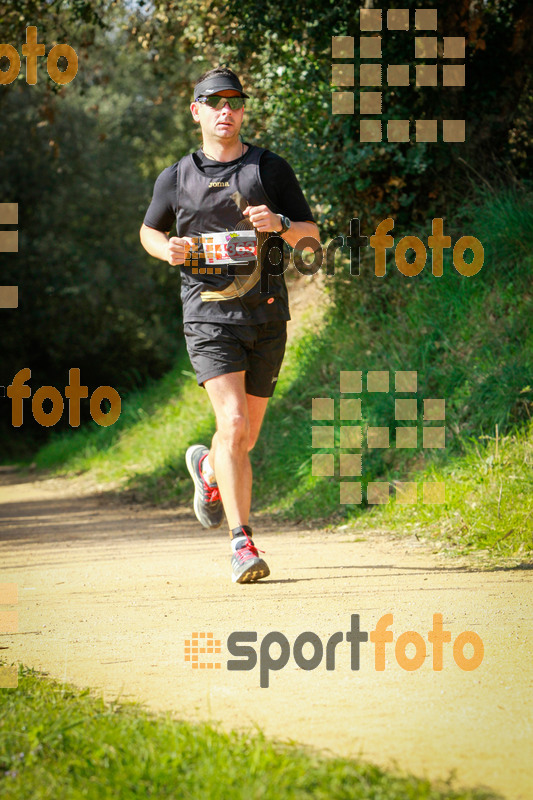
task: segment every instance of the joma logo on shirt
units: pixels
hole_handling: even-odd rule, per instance
[[[229,187],[229,182],[217,181],[211,181],[209,184],[209,188]]]

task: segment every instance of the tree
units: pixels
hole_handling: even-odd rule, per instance
[[[180,335],[179,270],[152,260],[140,246],[138,233],[156,175],[162,167],[183,155],[194,142],[183,118],[189,107],[180,97],[168,97],[148,51],[127,46],[130,39],[123,29],[123,15],[109,12],[103,26],[80,22],[64,38],[77,51],[80,65],[77,77],[63,88],[52,83],[44,69],[39,69],[37,85],[28,85],[23,77],[0,89],[2,112],[0,116],[0,200],[19,203],[19,253],[1,255],[1,283],[19,285],[19,309],[2,312],[2,384],[7,385],[19,368],[31,367],[33,385],[66,385],[69,367],[80,367],[83,381],[92,389],[107,383],[123,393],[150,377],[160,376],[173,362]],[[49,28],[38,26],[39,40],[54,42]],[[71,18],[68,14],[57,30],[68,30]],[[10,422],[5,418],[3,431],[10,431]]]
[[[493,177],[495,173],[519,176],[531,159],[531,128],[533,115],[530,81],[533,53],[530,44],[533,27],[533,7],[525,0],[463,0],[454,4],[430,1],[423,6],[438,10],[438,37],[466,37],[466,86],[455,88],[414,87],[415,66],[424,62],[414,58],[414,10],[420,5],[412,0],[386,3],[387,10],[409,8],[411,31],[383,31],[383,64],[410,64],[411,86],[404,88],[382,85],[383,108],[396,118],[410,119],[413,133],[415,119],[465,119],[468,133],[466,143],[383,142],[379,144],[360,142],[356,95],[356,115],[331,115],[331,36],[344,35],[355,37],[355,88],[359,80],[359,8],[346,0],[313,0],[282,5],[272,0],[230,0],[221,7],[208,2],[159,0],[138,30],[164,63],[169,54],[169,42],[179,41],[191,54],[192,63],[231,64],[243,75],[255,99],[250,103],[249,126],[261,142],[287,155],[294,164],[307,192],[318,210],[322,227],[334,233],[353,216],[366,216],[374,221],[390,214],[407,223],[446,208],[464,195],[465,174]],[[367,1],[366,7],[385,5]]]

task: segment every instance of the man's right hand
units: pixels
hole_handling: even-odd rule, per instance
[[[174,237],[169,238],[167,246],[166,259],[170,265],[182,265],[185,261],[192,247],[195,246],[194,240],[190,237]]]
[[[167,262],[171,265],[182,265],[185,261],[190,249],[195,246],[194,240],[190,237],[168,237],[168,232],[161,231],[148,227],[143,223],[140,232],[140,239],[143,246],[148,253],[154,257]]]

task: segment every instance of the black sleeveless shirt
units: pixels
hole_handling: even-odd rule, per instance
[[[258,235],[257,262],[251,261],[236,265],[221,264],[220,274],[200,273],[207,267],[203,258],[196,259],[198,263],[186,261],[181,270],[181,295],[183,306],[184,322],[203,321],[237,324],[258,324],[275,320],[290,320],[287,291],[283,273],[283,241],[279,235],[272,233],[267,235]],[[179,237],[198,237],[204,233],[230,231],[252,226],[242,212],[244,205],[266,205],[276,213],[283,213],[268,197],[260,177],[259,162],[264,149],[251,144],[242,158],[217,171],[216,178],[206,175],[197,165],[191,153],[177,163],[177,177],[176,230]],[[235,192],[241,196],[241,209],[237,203]]]

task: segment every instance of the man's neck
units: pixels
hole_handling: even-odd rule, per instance
[[[230,144],[229,142],[209,141],[203,140],[202,150],[207,157],[219,162],[229,162],[238,159],[247,149],[239,139]]]

